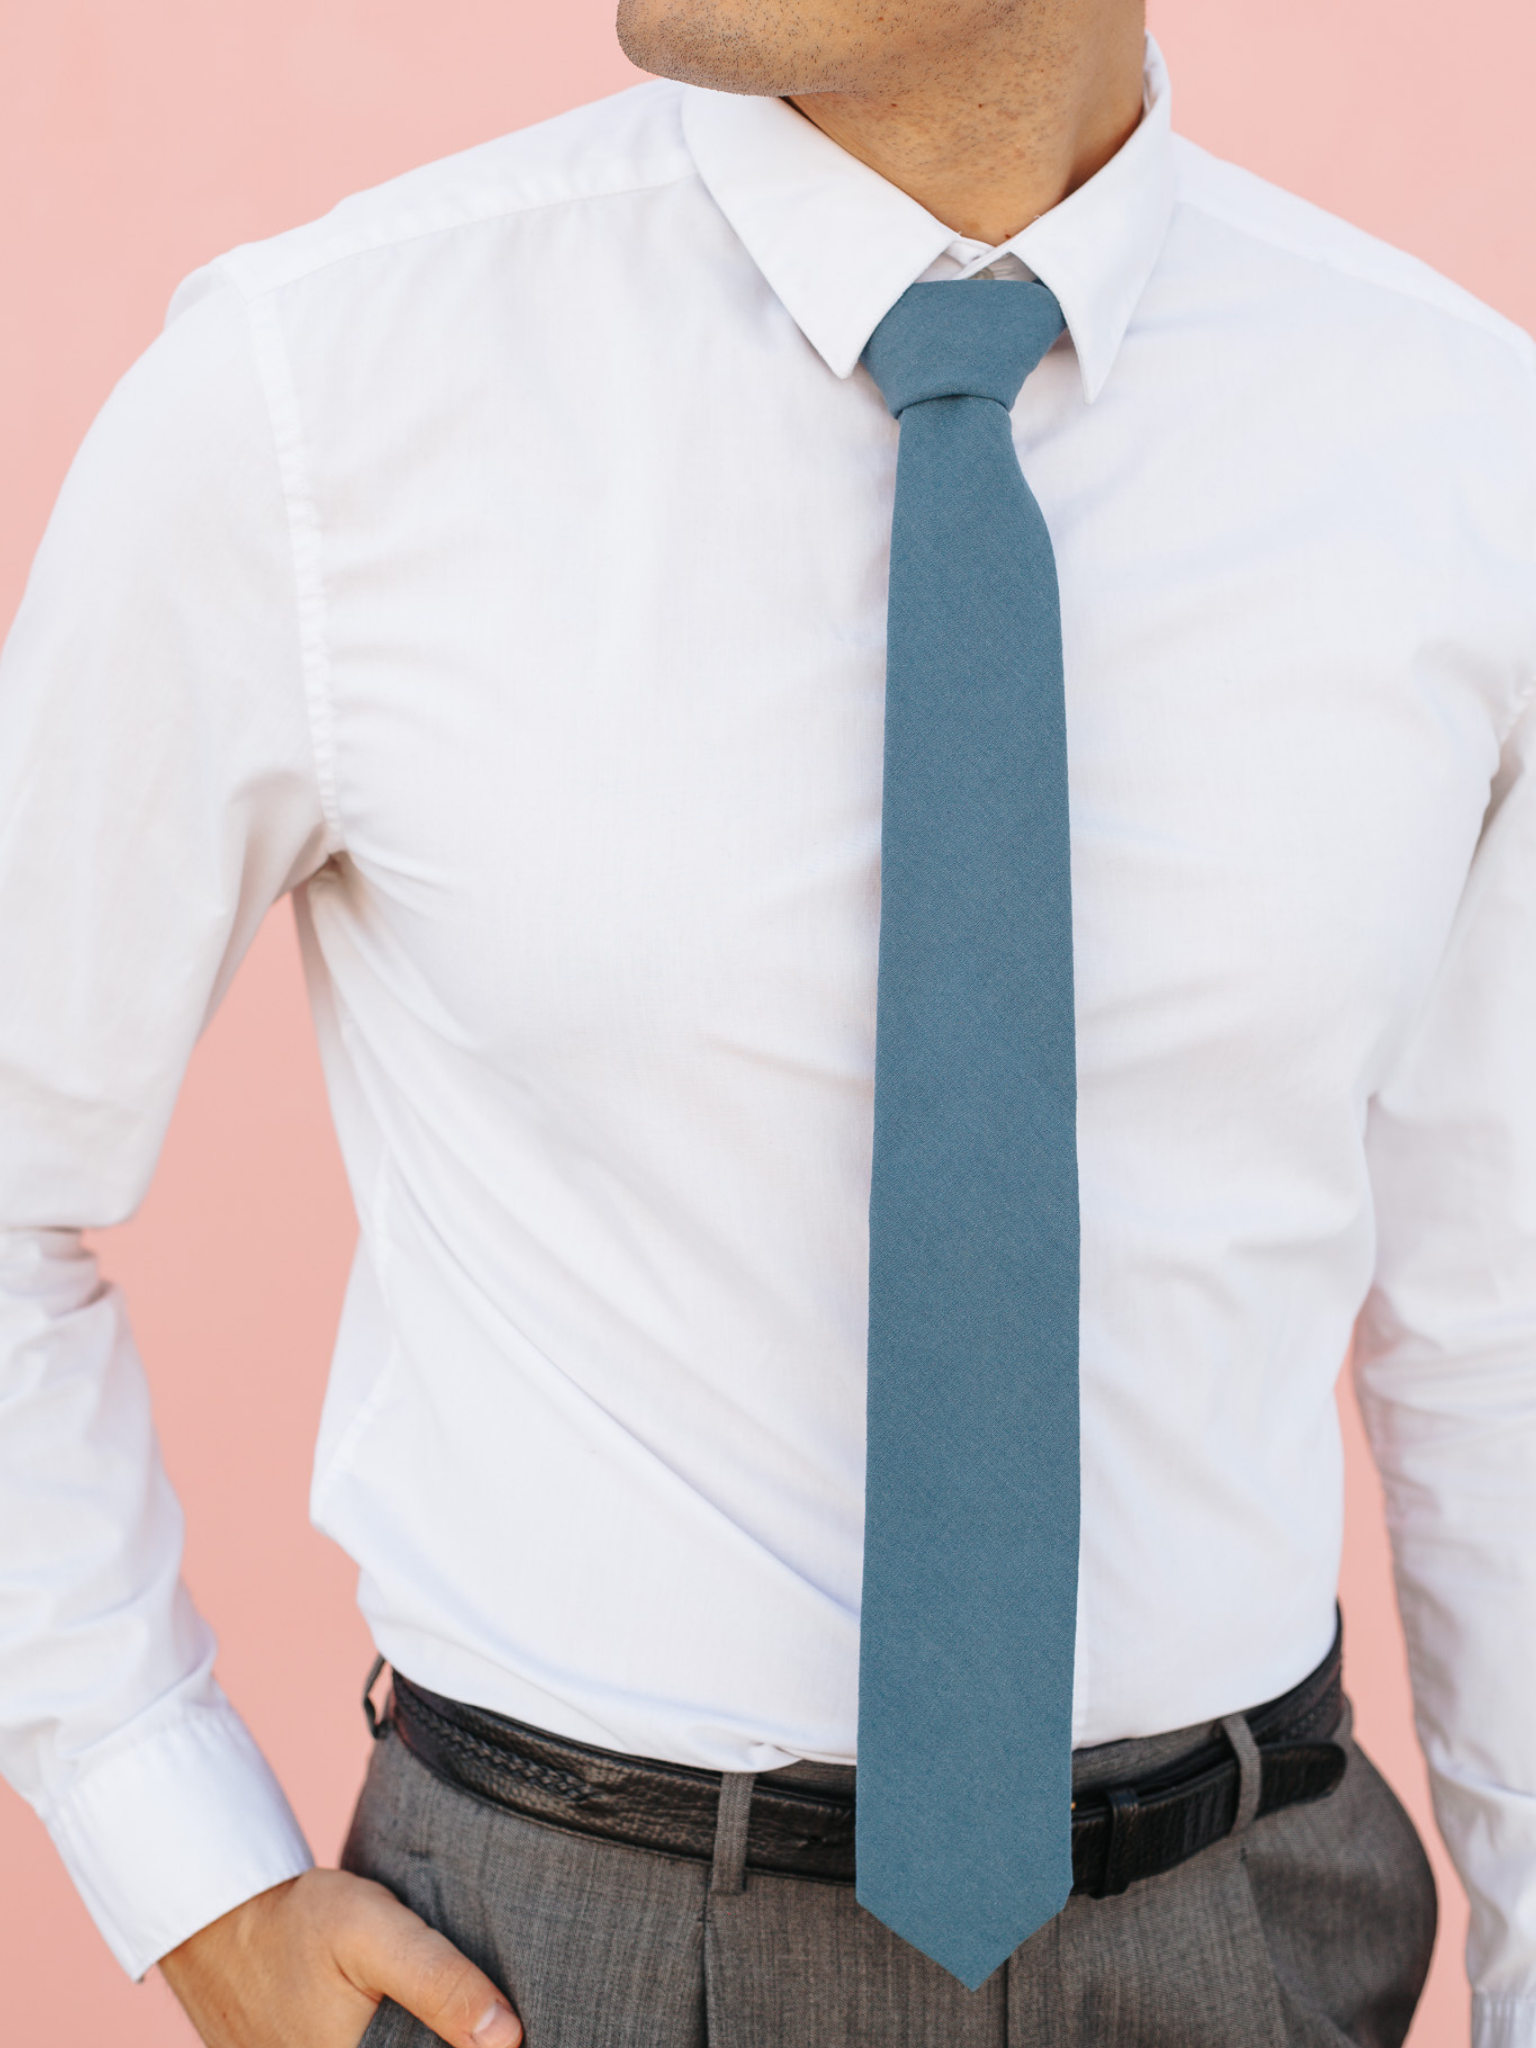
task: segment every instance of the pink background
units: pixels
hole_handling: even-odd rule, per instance
[[[624,85],[634,76],[614,45],[604,0],[0,0],[0,618],[8,620],[64,466],[111,384],[154,334],[175,281],[214,252],[317,214],[347,191]],[[336,1853],[365,1753],[356,1695],[370,1659],[345,1560],[306,1525],[307,1465],[353,1229],[308,1032],[288,911],[274,915],[195,1060],[155,1187],[139,1218],[104,1241],[108,1270],[128,1284],[155,1387],[166,1454],[190,1514],[188,1575],[225,1641],[221,1674],[274,1761],[322,1858]],[[1528,257],[1536,160],[1527,89],[1536,71],[1536,12],[1523,0],[1465,0],[1452,12],[1423,0],[1153,0],[1184,132],[1417,253],[1528,326],[1536,325],[1536,278]],[[0,2035],[22,2048],[56,2038],[172,2048],[193,2038],[157,1977],[138,1990],[119,1975],[23,1804],[0,1788]],[[1377,1489],[1348,1399],[1349,1535],[1343,1589],[1358,1727],[1428,1835],[1441,1872],[1443,1930],[1414,2048],[1455,2048],[1467,2039],[1461,1952],[1466,1910],[1435,1838],[1411,1725]]]

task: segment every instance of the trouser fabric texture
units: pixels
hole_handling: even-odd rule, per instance
[[[1400,2048],[1426,1975],[1436,1922],[1433,1879],[1412,1822],[1350,1734],[1348,1709],[1333,1736],[1349,1757],[1340,1789],[1324,1800],[1255,1818],[1176,1868],[1107,1898],[1076,1896],[973,1993],[859,1907],[850,1884],[742,1867],[751,1781],[725,1778],[713,1861],[579,1833],[496,1806],[435,1775],[387,1726],[376,1746],[343,1858],[344,1867],[381,1882],[473,1959],[515,2002],[531,2048],[840,2048],[898,2040],[908,2048]],[[362,2048],[430,2048],[431,2032],[386,2000],[367,2030]],[[1167,1763],[1169,1738],[1112,1746],[1116,1777]],[[1105,1763],[1089,1750],[1076,1759],[1084,1781]],[[1211,1737],[1191,1730],[1191,1749]]]

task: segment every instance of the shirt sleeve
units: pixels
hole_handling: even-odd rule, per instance
[[[135,1976],[202,1924],[309,1865],[309,1851],[280,1789],[212,1675],[214,1643],[180,1583],[181,1515],[159,1460],[142,1369],[118,1293],[102,1283],[80,1231],[125,1219],[144,1196],[190,1050],[268,907],[330,854],[306,701],[286,495],[242,299],[227,283],[198,291],[108,401],[69,473],[0,663],[0,1284],[0,1770],[41,1815],[108,1944]]]
[[[1377,1277],[1358,1330],[1355,1372],[1384,1485],[1420,1733],[1431,1774],[1438,1821],[1471,1897],[1470,1967],[1476,2048],[1536,2048],[1536,710],[1528,706],[1508,737],[1480,841],[1447,952],[1408,1049],[1374,1104],[1367,1135],[1378,1217]]]

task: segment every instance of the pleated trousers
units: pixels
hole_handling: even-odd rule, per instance
[[[344,1855],[345,1867],[383,1883],[469,1955],[514,2000],[533,2048],[983,2048],[1398,2048],[1407,2032],[1433,1947],[1436,1893],[1422,1846],[1400,1803],[1350,1736],[1348,1710],[1338,1732],[1350,1758],[1341,1788],[1326,1800],[1269,1815],[1169,1872],[1101,1900],[1078,1896],[973,1994],[866,1914],[848,1884],[748,1871],[740,1889],[712,1889],[708,1863],[588,1836],[508,1812],[438,1778],[391,1732],[376,1747]],[[386,2001],[364,2035],[365,2048],[431,2048],[430,2032]],[[1113,1774],[1131,1778],[1170,1759],[1169,1737],[1114,1745]],[[1189,1730],[1191,1750],[1210,1735]]]

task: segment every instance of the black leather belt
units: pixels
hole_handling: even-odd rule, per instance
[[[395,1672],[389,1723],[424,1765],[458,1789],[505,1809],[558,1828],[707,1862],[715,1848],[722,1775],[620,1754],[556,1737],[533,1727],[434,1695]],[[1231,1833],[1239,1813],[1242,1771],[1233,1743],[1221,1733],[1166,1771],[1132,1783],[1095,1789],[1074,1801],[1072,1825],[1074,1891],[1098,1897],[1116,1894],[1134,1881],[1166,1872]],[[1342,1716],[1341,1643],[1337,1637],[1328,1658],[1293,1691],[1243,1716],[1258,1752],[1257,1817],[1328,1796],[1342,1780],[1347,1753],[1331,1738]],[[758,1777],[752,1787],[746,1868],[844,1883],[854,1882],[855,1799]]]
[[[1134,1881],[1166,1872],[1230,1834],[1238,1817],[1242,1773],[1239,1759],[1225,1734],[1217,1737],[1167,1770],[1127,1785],[1102,1788],[1074,1802],[1072,1832],[1074,1891],[1097,1898],[1118,1894]],[[1336,1631],[1333,1646],[1321,1665],[1290,1692],[1242,1716],[1256,1745],[1259,1777],[1255,1818],[1327,1797],[1340,1785],[1347,1763],[1347,1751],[1331,1739],[1343,1715],[1341,1632]]]

